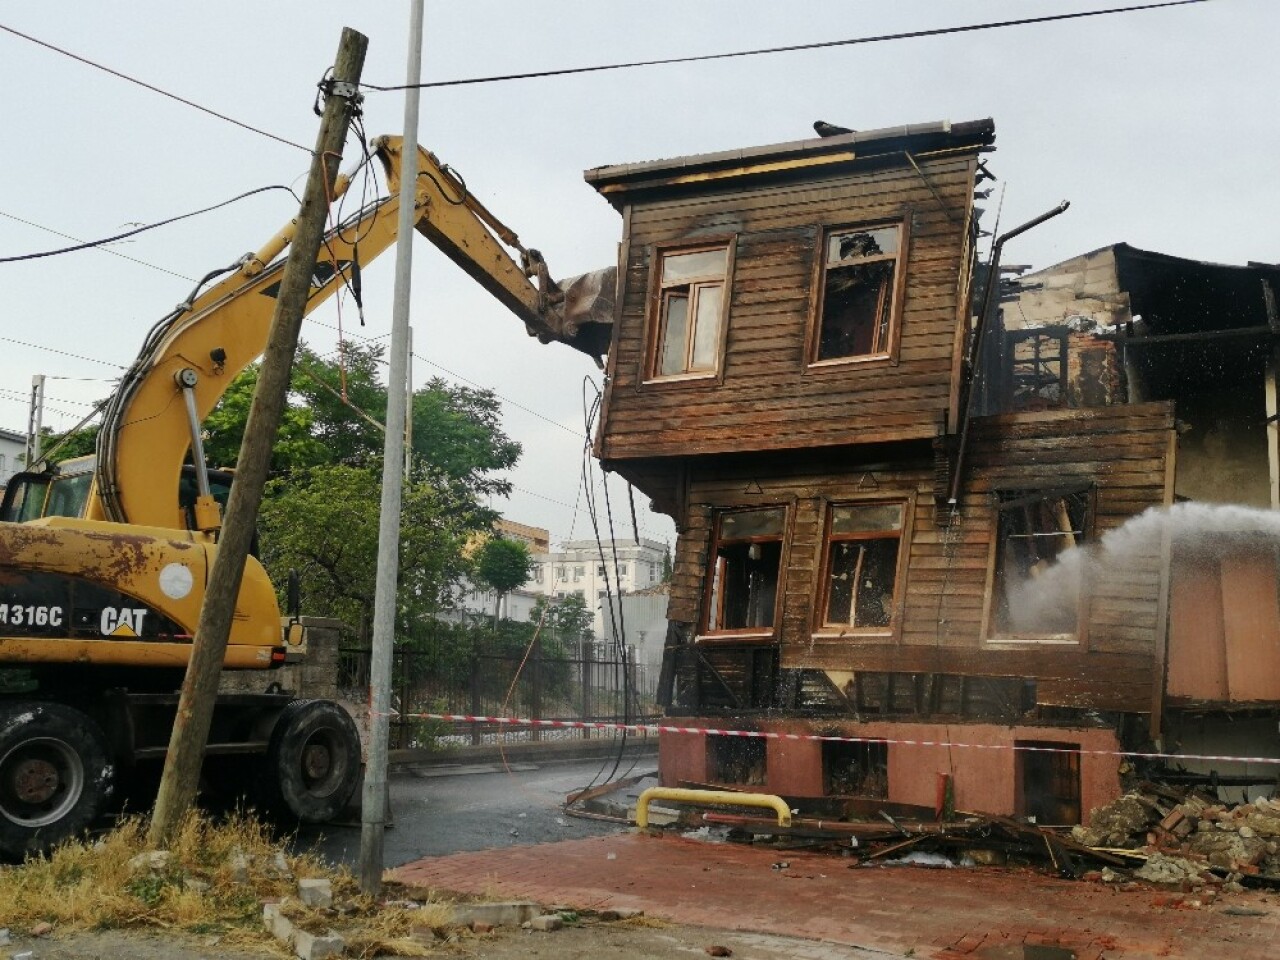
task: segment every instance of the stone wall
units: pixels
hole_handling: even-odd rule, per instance
[[[301,621],[307,632],[305,653],[298,661],[270,670],[224,670],[220,679],[219,693],[247,693],[264,692],[269,685],[276,684],[300,698],[315,699],[337,699],[339,650],[343,622],[332,618],[302,617]]]

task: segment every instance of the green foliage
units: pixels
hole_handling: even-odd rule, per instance
[[[533,560],[527,546],[523,542],[501,537],[493,537],[484,543],[477,558],[475,573],[479,582],[490,587],[502,596],[522,585],[531,577]]]
[[[542,621],[545,629],[569,643],[574,644],[595,639],[593,630],[594,614],[587,607],[585,599],[573,593],[565,598],[553,600],[540,596],[530,617],[533,622]]]
[[[280,577],[289,567],[299,570],[305,609],[311,614],[336,617],[364,629],[372,622],[382,475],[378,465],[357,466],[340,464],[310,468],[270,482],[259,517],[264,563]],[[469,535],[491,523],[492,513],[473,503],[460,502],[425,483],[407,483],[402,494],[399,575],[398,619],[402,626],[448,605],[449,590],[468,571],[462,548]]]
[[[383,346],[345,344],[339,359],[326,359],[301,347],[292,375],[289,401],[273,450],[273,479],[268,485],[259,519],[264,561],[280,583],[291,566],[300,572],[306,613],[336,617],[366,632],[372,619],[384,435],[379,423],[385,416],[387,392],[380,380]],[[475,533],[490,530],[497,515],[482,505],[483,496],[507,493],[510,484],[499,475],[517,462],[521,447],[501,430],[499,400],[489,391],[454,386],[435,378],[416,392],[413,401],[413,466],[403,492],[399,567],[398,636],[412,623],[451,605],[452,588],[471,570],[462,548]],[[234,467],[257,381],[256,366],[241,373],[204,424],[209,463]]]
[[[438,482],[443,477],[458,483],[474,496],[505,495],[511,491],[510,483],[497,474],[514,466],[521,453],[520,444],[506,436],[501,429],[501,407],[497,397],[490,391],[452,385],[439,378],[433,378],[413,397],[413,449],[415,469]]]
[[[59,434],[47,431],[43,433],[41,443],[43,452],[53,451],[49,462],[57,463],[83,456],[94,454],[99,428],[96,423],[77,430]],[[65,440],[65,444],[54,451],[55,446]]]

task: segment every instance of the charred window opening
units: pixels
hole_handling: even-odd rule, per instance
[[[1023,816],[1034,817],[1037,823],[1048,825],[1073,825],[1081,823],[1080,744],[1031,741],[1018,741],[1016,745],[1018,773],[1018,813]]]
[[[1067,364],[1067,337],[1065,331],[1049,332],[1033,330],[1008,332],[1006,337],[1009,368],[1006,409],[1013,411],[1055,409],[1066,405],[1065,381]]]
[[[836,230],[825,235],[820,308],[810,360],[814,362],[887,355],[890,351],[899,298],[900,253],[903,246],[903,224]]]
[[[1078,632],[1083,564],[1077,549],[1088,539],[1092,490],[1086,486],[1035,491],[1011,490],[997,492],[997,533],[993,621],[994,633],[1025,639],[1073,639]]]
[[[760,737],[712,736],[707,737],[707,766],[709,778],[715,783],[763,786],[767,780],[767,741]]]
[[[772,631],[776,607],[786,511],[784,507],[728,512],[719,515],[709,580],[710,585],[704,629],[710,634]]]
[[[905,514],[905,502],[832,505],[828,515],[822,602],[819,607],[823,612],[821,626],[825,629],[888,628],[892,625],[901,538]]]
[[[656,307],[655,335],[651,353],[650,378],[697,375],[713,376],[719,368],[729,251],[727,244],[712,248],[666,252],[661,255]]]
[[[888,745],[881,741],[850,742],[846,741],[824,741],[822,747],[824,794],[831,796],[854,796],[882,799],[888,799]]]

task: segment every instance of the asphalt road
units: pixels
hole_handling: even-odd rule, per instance
[[[451,768],[427,766],[402,768],[394,771],[390,782],[393,823],[384,836],[384,865],[389,868],[426,856],[578,838],[614,832],[626,827],[568,816],[561,808],[566,795],[609,773],[613,761],[592,760],[540,765],[513,763],[510,773],[499,764]],[[332,862],[357,865],[361,839],[360,825],[327,825],[322,828],[304,828],[297,837],[297,850],[313,849]],[[636,765],[634,774],[656,769],[656,757],[647,757]],[[630,760],[618,771],[620,776],[630,764]]]

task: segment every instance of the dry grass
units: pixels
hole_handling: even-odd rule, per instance
[[[356,880],[345,868],[333,869],[312,855],[287,856],[260,821],[243,815],[215,824],[194,814],[186,819],[169,848],[169,861],[161,867],[130,866],[131,859],[147,851],[145,822],[129,819],[96,842],[71,842],[20,866],[0,867],[0,926],[23,932],[45,921],[60,931],[142,928],[159,928],[197,935],[218,934],[226,943],[269,948],[286,956],[281,946],[262,929],[262,902],[295,895],[297,878],[329,878],[340,912],[311,910],[293,902],[287,912],[303,928],[319,931],[338,926],[358,957],[392,953],[403,956],[425,955],[426,949],[411,937],[414,927],[445,927],[448,923],[448,907],[430,903],[417,910],[389,909],[360,894]],[[283,859],[287,874],[278,869]],[[242,877],[246,861],[248,881]]]

